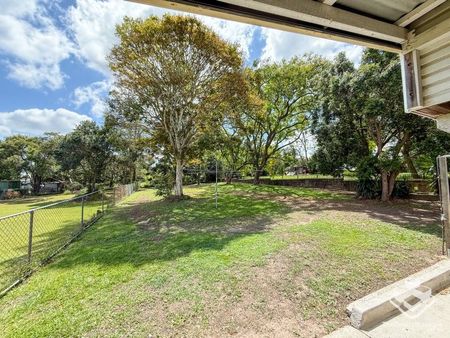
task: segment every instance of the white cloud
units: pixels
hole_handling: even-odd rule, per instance
[[[105,111],[105,98],[109,91],[111,86],[111,82],[107,80],[92,83],[88,86],[80,87],[76,88],[73,94],[73,102],[77,108],[85,104],[89,104],[91,107],[91,115],[98,117],[102,116]]]
[[[115,26],[123,21],[124,16],[139,17],[146,17],[152,14],[162,14],[163,10],[148,6],[121,0],[98,1],[96,0],[77,0],[76,5],[69,8],[67,16],[68,25],[78,49],[78,56],[85,62],[87,66],[104,74],[109,76],[109,70],[107,64],[106,58],[111,48],[117,41],[115,34]]]
[[[330,59],[332,58],[341,51],[345,52],[349,59],[358,64],[360,63],[361,55],[363,48],[359,46],[313,37],[303,35],[294,33],[281,31],[267,28],[262,28],[262,36],[266,43],[261,56],[262,59],[268,59],[276,61],[283,59],[288,59],[294,56],[300,56],[306,53],[311,53],[318,54]]]
[[[32,108],[30,109],[21,109],[10,112],[0,112],[0,137],[6,137],[11,135],[20,134],[35,136],[44,134],[46,132],[55,132],[64,134],[69,132],[78,124],[84,120],[92,120],[89,117],[63,108],[59,108],[55,110],[51,109],[46,109]]]
[[[9,73],[8,77],[16,81],[22,86],[30,88],[40,88],[44,85],[50,89],[54,90],[62,87],[66,76],[62,73],[58,64],[49,65],[43,64],[8,64]]]
[[[252,42],[254,33],[257,28],[258,27],[247,24],[237,22],[222,20],[210,17],[202,16],[197,16],[200,20],[215,31],[219,35],[224,39],[230,42],[239,44],[243,53],[246,58],[249,56],[249,52],[250,46]]]
[[[1,3],[2,13],[6,15],[9,15],[22,16],[31,14],[35,12],[37,8],[37,0],[22,0],[20,1],[4,1]]]
[[[24,86],[32,88],[46,87],[52,89],[60,88],[64,82],[64,75],[61,71],[59,66],[62,61],[68,58],[73,51],[73,45],[64,32],[57,28],[45,11],[44,6],[38,6],[38,0],[27,0],[23,1],[8,2],[0,15],[0,53],[9,57],[6,63],[10,78],[18,81]]]

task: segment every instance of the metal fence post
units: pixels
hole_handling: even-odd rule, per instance
[[[29,229],[28,248],[28,262],[31,263],[32,253],[32,240],[33,234],[34,216],[34,210],[31,210],[30,213],[29,225]]]
[[[440,156],[437,161],[438,169],[439,188],[441,203],[441,210],[442,212],[441,219],[443,222],[443,239],[445,242],[445,250],[444,254],[450,257],[450,196],[449,181],[447,161],[447,156]]]
[[[81,205],[81,229],[84,229],[84,202],[85,198],[83,197],[82,196]]]

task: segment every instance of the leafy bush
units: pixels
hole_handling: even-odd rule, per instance
[[[438,177],[436,165],[435,165],[431,167],[429,172],[430,172],[432,178],[430,183],[429,186],[430,190],[439,195],[439,179]]]
[[[377,168],[378,162],[377,158],[373,157],[367,157],[360,162],[357,169],[357,176],[358,180],[357,187],[357,195],[362,198],[373,199],[378,198],[381,194],[381,184],[378,173]]]
[[[406,180],[401,180],[403,181],[399,181],[395,182],[395,185],[393,191],[392,196],[398,198],[408,198],[410,194],[410,189],[408,184]]]
[[[358,179],[357,186],[357,195],[362,198],[371,199],[375,199],[380,197],[381,195],[381,184],[379,180],[371,179]]]
[[[140,183],[140,187],[143,188],[148,188],[152,187],[153,175],[152,173],[148,172],[142,172],[140,176],[141,176]]]
[[[77,182],[67,182],[65,185],[65,189],[66,189],[73,193],[81,191],[83,189],[83,185],[81,183]]]
[[[364,159],[359,163],[357,170],[358,183],[357,184],[357,195],[362,198],[373,199],[381,197],[381,183],[379,171],[380,166],[389,164],[393,167],[397,165],[397,161],[383,161],[371,156]],[[396,181],[392,195],[392,197],[401,198],[408,198],[410,194],[410,189],[407,180],[404,179],[400,181]]]
[[[169,173],[163,173],[157,172],[153,177],[152,182],[152,186],[157,190],[156,193],[157,196],[162,196],[167,197],[171,195],[173,191],[175,180],[173,174]]]

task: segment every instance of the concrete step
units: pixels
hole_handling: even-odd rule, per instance
[[[407,311],[412,311],[428,299],[434,294],[442,290],[450,285],[450,259],[443,259],[443,260],[419,272],[368,295],[348,305],[347,310],[350,317],[351,325],[358,329],[368,330],[386,319]]]

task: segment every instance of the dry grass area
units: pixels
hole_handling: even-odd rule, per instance
[[[212,186],[190,187],[186,192],[193,198],[177,202],[159,200],[152,191],[142,191],[133,195],[97,224],[55,261],[0,301],[0,318],[5,336],[21,336],[46,337],[50,336],[215,337],[308,337],[321,336],[346,323],[345,307],[351,301],[433,263],[441,258],[440,232],[437,205],[429,202],[397,201],[386,204],[375,201],[362,201],[345,194],[308,189],[240,184],[220,187],[219,209],[214,208]]]

